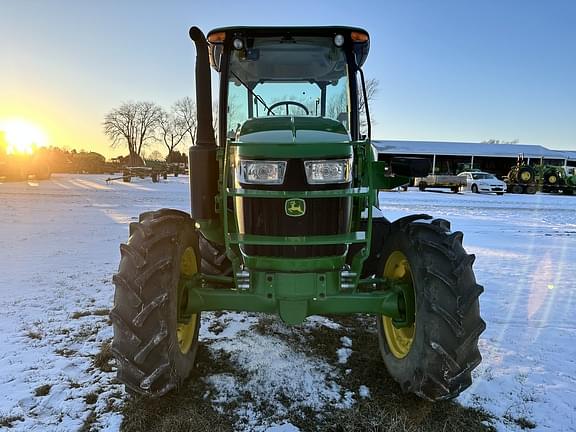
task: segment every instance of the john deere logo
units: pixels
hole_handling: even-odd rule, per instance
[[[299,217],[304,215],[306,210],[305,200],[298,198],[293,198],[285,200],[285,211],[286,215],[293,217]]]

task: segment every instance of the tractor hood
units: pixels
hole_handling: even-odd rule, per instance
[[[340,122],[330,119],[319,117],[272,116],[247,120],[241,127],[237,141],[241,143],[297,144],[312,143],[349,143],[350,137],[346,129]]]

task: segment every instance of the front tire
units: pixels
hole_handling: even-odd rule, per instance
[[[471,187],[471,191],[474,193],[479,193],[478,186],[475,184],[474,183]]]
[[[130,224],[130,236],[127,244],[120,245],[121,259],[118,273],[112,278],[116,287],[114,305],[110,315],[114,329],[112,349],[117,362],[119,381],[123,382],[129,391],[155,397],[160,396],[177,387],[187,378],[192,368],[198,347],[198,335],[200,324],[200,314],[194,314],[186,323],[178,322],[178,315],[180,295],[178,288],[181,275],[192,276],[200,267],[198,256],[198,240],[193,221],[188,214],[177,210],[162,209],[157,211],[142,213],[139,222]]]
[[[523,194],[524,192],[524,187],[520,185],[516,184],[515,184],[512,186],[511,193],[516,194]]]
[[[377,275],[400,280],[412,287],[415,313],[413,325],[397,329],[390,318],[381,315],[377,320],[380,350],[389,373],[400,385],[402,390],[432,401],[454,398],[472,384],[471,372],[482,361],[478,348],[478,338],[485,328],[485,322],[480,318],[478,297],[483,291],[483,287],[476,282],[472,267],[475,255],[469,255],[462,249],[462,232],[449,233],[450,225],[448,221],[437,219],[429,223],[421,221],[398,221],[392,224],[390,234],[385,240]]]

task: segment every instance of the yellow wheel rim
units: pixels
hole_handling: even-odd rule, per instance
[[[184,354],[189,352],[193,342],[196,331],[197,319],[197,314],[193,314],[188,323],[178,323],[177,328],[177,337],[180,351]],[[180,264],[180,273],[185,276],[189,277],[194,275],[198,271],[195,251],[193,247],[188,247],[183,253]],[[177,301],[185,301],[186,297],[180,297]],[[180,310],[180,304],[177,305],[177,310]]]
[[[529,181],[531,178],[531,173],[527,171],[523,172],[522,172],[520,176],[523,181]]]
[[[392,354],[399,359],[406,357],[410,350],[415,336],[415,324],[409,327],[398,328],[394,326],[392,318],[384,316],[382,316],[383,327],[387,344]],[[387,278],[396,279],[410,284],[413,288],[413,281],[410,266],[407,258],[401,251],[394,251],[388,258],[385,265],[383,277]]]
[[[549,182],[553,184],[556,183],[557,179],[557,177],[553,175],[549,177]]]

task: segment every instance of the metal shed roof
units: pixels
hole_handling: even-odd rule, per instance
[[[505,157],[515,157],[522,153],[528,158],[567,159],[576,160],[576,151],[562,151],[552,150],[540,145],[516,144],[499,144],[477,143],[430,141],[407,141],[385,140],[374,140],[373,142],[379,153],[408,154],[470,156]]]

